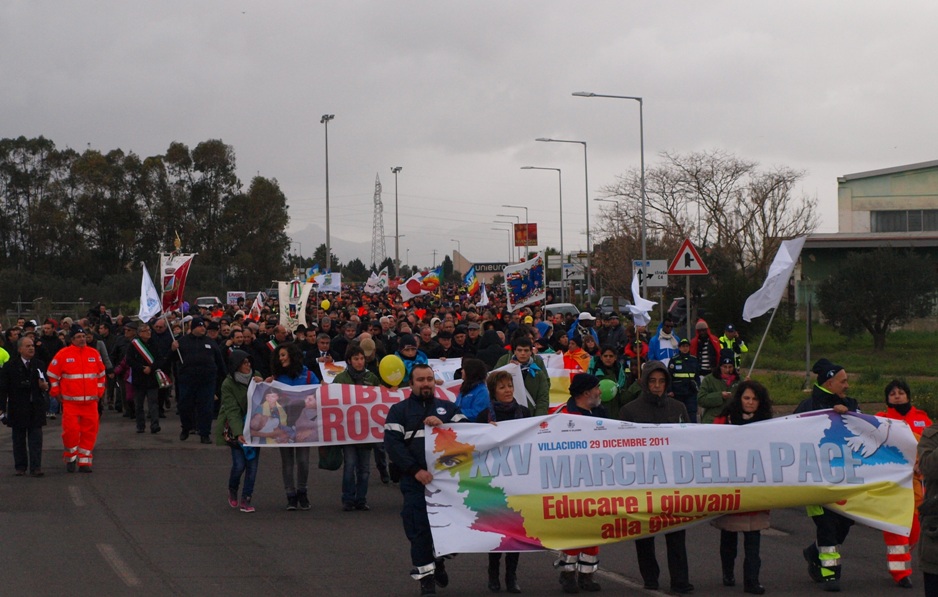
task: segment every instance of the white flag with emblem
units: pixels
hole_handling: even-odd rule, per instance
[[[140,304],[138,316],[141,321],[147,322],[162,311],[162,307],[161,299],[149,275],[145,264],[143,264]]]

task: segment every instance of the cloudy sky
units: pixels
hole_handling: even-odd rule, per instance
[[[528,205],[542,244],[559,245],[558,183],[554,172],[520,170],[521,166],[557,167],[563,170],[564,248],[585,248],[586,206],[582,149],[580,145],[534,142],[537,136],[588,142],[590,196],[640,161],[637,102],[571,97],[573,91],[644,97],[646,165],[655,165],[659,153],[722,149],[769,167],[782,165],[805,170],[802,192],[818,198],[824,232],[836,231],[836,176],[935,159],[937,85],[934,73],[936,3],[925,1],[647,2],[625,1],[264,1],[54,2],[50,0],[8,0],[0,4],[0,136],[45,136],[61,147],[126,150],[145,156],[164,152],[173,140],[191,145],[217,137],[234,147],[242,183],[257,174],[277,179],[290,201],[291,231],[306,255],[325,240],[324,129],[321,114],[336,114],[329,126],[331,225],[334,251],[340,259],[370,258],[375,174],[383,184],[385,235],[394,235],[394,166],[399,166],[400,258],[424,266],[457,247],[472,261],[505,260],[509,233],[490,229],[500,213],[525,213],[500,207],[504,204]],[[590,202],[591,219],[598,219],[600,203]],[[387,238],[387,253],[393,257],[393,238]]]

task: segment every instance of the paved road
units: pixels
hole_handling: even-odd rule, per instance
[[[132,423],[110,411],[104,415],[93,475],[67,474],[59,459],[61,445],[57,421],[46,427],[45,478],[14,477],[8,428],[0,430],[0,562],[0,595],[199,595],[290,595],[345,596],[417,595],[417,583],[409,579],[408,548],[398,516],[401,499],[396,487],[383,486],[373,474],[369,498],[371,512],[342,512],[340,506],[341,473],[314,470],[311,475],[312,511],[285,512],[280,477],[280,458],[276,451],[262,452],[254,501],[258,512],[249,516],[229,507],[225,499],[229,456],[226,448],[179,441],[174,419],[164,419],[163,434],[135,434]],[[811,540],[813,526],[800,508],[772,512],[773,528],[763,535],[763,582],[772,596],[821,595],[821,591],[808,579],[800,552]],[[919,573],[914,591],[895,590],[885,568],[884,549],[880,532],[856,526],[846,542],[844,591],[855,596],[922,595]],[[688,530],[691,576],[697,595],[742,595],[741,586],[731,589],[721,586],[717,531],[706,524]],[[622,543],[602,548],[600,579],[604,594],[653,594],[642,589],[632,544]],[[449,563],[451,585],[438,593],[450,597],[486,595],[486,555],[465,553]],[[525,595],[561,595],[550,553],[523,554],[518,575]],[[664,540],[658,539],[659,560],[666,571]],[[661,586],[669,585],[664,571]],[[741,582],[741,555],[737,575]]]

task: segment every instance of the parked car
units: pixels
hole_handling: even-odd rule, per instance
[[[685,297],[677,297],[672,302],[668,310],[668,313],[674,323],[676,328],[680,329],[684,326],[687,320],[687,302]],[[706,310],[698,306],[696,316],[698,318],[704,318],[706,314]]]
[[[579,316],[580,312],[578,308],[574,304],[568,303],[550,303],[544,308],[546,315],[549,317],[556,313],[561,313],[565,318],[568,313],[571,313],[575,318]]]
[[[216,305],[223,304],[222,300],[216,296],[203,296],[196,299],[195,303],[197,307],[205,307],[212,308]]]
[[[618,311],[620,315],[628,315],[629,312],[627,307],[633,303],[623,297],[602,296],[597,304],[600,314],[605,315],[612,313],[615,307],[615,299],[618,298]]]

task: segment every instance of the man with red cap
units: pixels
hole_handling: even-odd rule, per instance
[[[91,473],[94,447],[99,427],[98,403],[105,393],[105,367],[97,350],[87,345],[86,331],[76,323],[70,327],[71,344],[57,353],[48,368],[47,373],[50,383],[50,395],[60,401],[62,406],[62,435],[67,472],[78,472]]]

